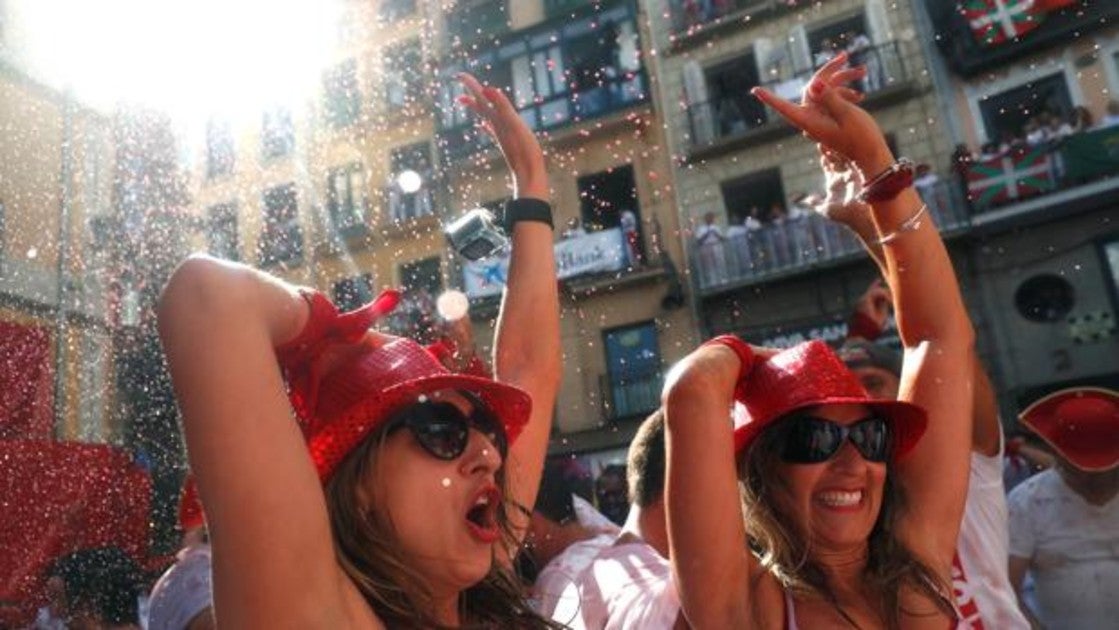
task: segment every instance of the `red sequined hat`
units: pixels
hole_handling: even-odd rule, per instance
[[[1090,387],[1076,387],[1057,391],[1034,402],[1019,415],[1019,420],[1047,442],[1061,457],[1080,470],[1087,472],[1104,472],[1119,466],[1119,392],[1110,389]]]
[[[486,378],[455,373],[448,370],[430,353],[411,339],[397,338],[380,345],[378,339],[367,334],[370,326],[377,318],[391,311],[400,300],[399,292],[388,290],[362,308],[343,314],[321,293],[309,291],[302,292],[311,307],[311,315],[304,329],[297,338],[277,349],[277,355],[289,387],[289,398],[298,417],[316,470],[324,484],[344,457],[371,432],[398,411],[424,399],[425,395],[444,390],[462,390],[477,395],[503,425],[511,445],[529,419],[531,399],[527,393],[515,387]]]
[[[910,451],[924,432],[927,424],[926,412],[920,407],[907,402],[871,398],[858,380],[825,342],[816,340],[803,343],[763,360],[757,360],[740,388],[734,415],[735,454],[743,452],[763,430],[787,414],[814,406],[832,404],[861,404],[885,418],[890,424],[894,442],[894,457],[899,458]]]

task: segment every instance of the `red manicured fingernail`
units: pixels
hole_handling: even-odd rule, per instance
[[[815,96],[817,96],[821,94],[823,90],[823,84],[819,82],[814,82],[810,89],[811,93]]]
[[[496,88],[491,86],[488,86],[483,89],[483,93],[489,98],[495,97],[499,92]]]

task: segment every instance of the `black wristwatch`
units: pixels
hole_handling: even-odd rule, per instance
[[[554,229],[551,205],[545,201],[533,198],[520,198],[507,201],[501,218],[501,224],[506,234],[511,236],[515,224],[520,221],[532,221],[546,223],[550,228]]]

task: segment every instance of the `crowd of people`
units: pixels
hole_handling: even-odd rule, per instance
[[[855,103],[866,71],[840,53],[818,70],[798,105],[759,88],[754,95],[817,142],[829,190],[827,218],[851,233],[882,272],[851,317],[848,339],[837,351],[817,340],[782,350],[753,346],[732,335],[716,337],[697,347],[668,374],[660,408],[640,426],[625,464],[598,478],[595,506],[577,496],[561,466],[545,460],[562,365],[553,239],[544,157],[538,142],[503,93],[464,74],[463,100],[501,148],[513,177],[514,195],[504,214],[511,241],[509,274],[495,333],[493,360],[486,370],[462,370],[410,340],[372,330],[401,300],[392,290],[353,312],[341,313],[325,296],[239,264],[198,256],[184,262],[164,289],[158,323],[182,414],[191,470],[180,514],[185,536],[182,553],[148,596],[147,624],[154,630],[208,627],[531,628],[1027,628],[1034,618],[1049,628],[1102,628],[1119,617],[1119,392],[1080,387],[1054,393],[1025,408],[1019,422],[1037,441],[1015,446],[1014,458],[1044,451],[1053,466],[1003,495],[1004,442],[993,387],[975,353],[975,334],[945,247],[904,163],[896,160],[874,120]],[[53,569],[65,592],[44,616],[77,627],[127,627],[139,620],[136,581],[121,569],[127,615],[95,615],[106,601],[85,595],[66,562]],[[898,351],[874,343],[892,314],[902,344]]]

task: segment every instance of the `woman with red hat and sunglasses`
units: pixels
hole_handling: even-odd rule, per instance
[[[400,296],[390,290],[360,310],[342,314],[320,293],[298,288],[245,266],[199,257],[186,261],[170,279],[159,305],[159,326],[182,414],[190,460],[203,503],[213,551],[214,614],[219,626],[236,628],[549,627],[527,604],[508,567],[528,521],[524,510],[506,512],[506,506],[533,506],[547,443],[560,372],[558,309],[546,171],[541,147],[504,94],[463,74],[464,93],[458,101],[480,117],[480,126],[496,140],[511,170],[515,194],[504,214],[512,245],[507,287],[495,335],[495,379],[451,373],[417,343],[368,330],[375,319],[392,309]]]
[[[664,395],[668,445],[667,498],[671,556],[683,611],[692,628],[892,628],[944,630],[955,626],[959,617],[952,599],[951,570],[968,482],[972,407],[970,358],[974,336],[946,250],[911,184],[913,171],[906,161],[895,161],[876,122],[856,104],[861,95],[844,85],[863,76],[863,68],[848,68],[843,53],[816,72],[798,105],[758,88],[754,94],[830,152],[852,161],[869,183],[862,189],[883,246],[905,355],[899,401],[872,399],[826,344],[815,340],[782,352],[751,347],[731,335],[714,339],[685,358],[670,374]],[[729,431],[727,415],[733,405],[735,429]]]

